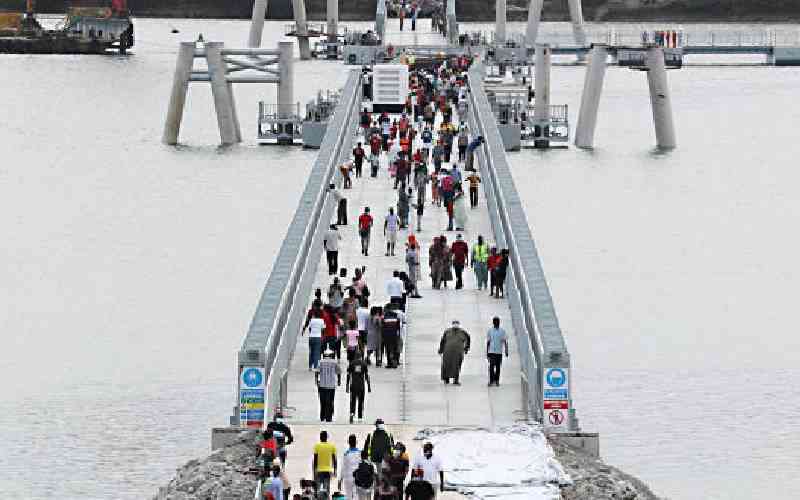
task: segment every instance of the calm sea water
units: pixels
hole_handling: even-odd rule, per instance
[[[3,333],[0,368],[0,496],[4,498],[145,498],[170,478],[175,467],[208,451],[210,427],[224,424],[233,402],[234,358],[315,154],[291,148],[265,148],[254,145],[257,101],[274,101],[273,87],[241,86],[235,90],[246,143],[220,151],[209,88],[193,86],[179,149],[159,144],[177,42],[198,35],[242,46],[247,23],[232,21],[138,20],[136,53],[128,57],[0,56],[0,142],[4,159],[0,165],[0,225],[5,237],[0,250],[0,329]],[[794,331],[791,311],[798,280],[798,185],[796,126],[800,121],[800,70],[769,68],[693,68],[670,72],[680,148],[673,153],[656,155],[644,75],[620,69],[609,70],[594,150],[524,151],[510,156],[573,356],[576,400],[584,428],[601,433],[604,456],[671,498],[792,498],[800,486],[797,476],[800,341]],[[311,61],[298,66],[296,97],[302,101],[345,80],[341,64]],[[556,66],[552,103],[567,103],[576,122],[583,70]],[[264,44],[269,47],[282,37],[283,23],[268,23]]]

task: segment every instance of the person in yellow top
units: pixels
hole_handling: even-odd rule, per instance
[[[477,243],[472,247],[471,265],[475,273],[479,290],[487,288],[488,274],[488,269],[487,265],[488,257],[488,247],[484,242],[483,237],[479,234]]]
[[[312,466],[314,473],[315,480],[320,488],[330,493],[331,478],[336,476],[337,469],[336,448],[333,444],[328,442],[328,433],[325,431],[320,431],[320,442],[315,445]]]

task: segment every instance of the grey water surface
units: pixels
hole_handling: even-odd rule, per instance
[[[274,101],[273,87],[241,86],[235,90],[246,143],[221,151],[208,87],[194,84],[178,149],[159,144],[178,41],[203,37],[243,46],[248,24],[239,21],[137,20],[137,47],[130,57],[0,55],[0,189],[2,234],[0,278],[0,498],[147,498],[186,460],[208,453],[210,427],[224,425],[233,402],[235,356],[316,153],[293,148],[259,147],[254,143],[257,100]],[[800,341],[795,331],[792,309],[798,282],[798,141],[800,69],[760,67],[691,68],[669,72],[680,148],[668,154],[655,153],[645,76],[619,68],[608,71],[594,151],[566,150],[513,152],[510,157],[574,360],[574,395],[585,430],[601,432],[603,456],[671,498],[792,498],[800,486],[797,475]],[[317,61],[298,64],[296,97],[303,103],[321,89],[338,87],[346,76],[341,64]],[[568,103],[575,125],[584,70],[573,67],[555,67],[552,103]],[[283,22],[268,22],[263,44],[270,47],[282,38]]]

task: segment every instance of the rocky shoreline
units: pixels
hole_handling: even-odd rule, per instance
[[[563,500],[659,500],[659,497],[654,494],[647,485],[640,480],[616,468],[605,463],[602,459],[593,457],[571,446],[551,435],[548,440],[554,451],[556,457],[572,480],[572,485],[560,487]]]
[[[153,496],[153,500],[211,500],[252,498],[256,481],[254,471],[258,435],[254,432],[248,432],[239,437],[234,443],[214,452],[204,459],[190,461],[178,469],[173,479]],[[660,500],[645,483],[634,477],[561,441],[552,435],[548,440],[554,451],[557,459],[572,480],[571,484],[560,485],[563,500]]]

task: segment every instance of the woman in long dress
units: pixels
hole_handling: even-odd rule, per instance
[[[456,231],[464,231],[466,226],[467,213],[466,206],[465,195],[463,190],[458,192],[454,200],[454,217],[455,221]]]

